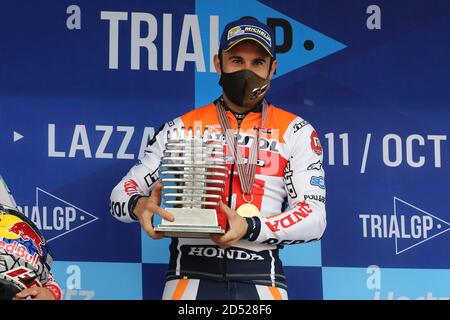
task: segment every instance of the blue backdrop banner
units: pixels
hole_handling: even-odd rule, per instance
[[[122,224],[110,215],[108,205],[112,188],[138,159],[157,129],[165,122],[212,101],[221,94],[212,58],[217,52],[220,33],[228,21],[244,16],[254,16],[275,28],[279,65],[267,98],[275,104],[304,118],[315,126],[324,147],[324,163],[327,180],[327,229],[321,241],[284,248],[281,254],[288,282],[290,299],[450,299],[450,269],[448,192],[450,188],[450,151],[448,138],[450,123],[450,40],[450,1],[387,1],[276,0],[91,1],[18,0],[3,3],[0,12],[0,148],[3,154],[0,160],[0,173],[7,182],[20,208],[43,232],[56,259],[54,272],[64,291],[63,299],[161,299],[168,256],[168,240],[153,241],[135,224]]]

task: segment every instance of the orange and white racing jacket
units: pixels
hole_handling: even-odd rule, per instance
[[[61,300],[62,298],[62,290],[59,285],[53,277],[53,275],[50,275],[47,282],[45,283],[44,287],[48,289],[49,289],[55,300]]]
[[[222,249],[209,239],[173,238],[170,247],[170,260],[166,280],[188,277],[189,278],[243,281],[286,288],[285,278],[277,251],[285,245],[298,244],[320,239],[326,227],[325,194],[325,179],[322,161],[323,151],[317,134],[310,123],[293,114],[270,104],[265,127],[260,131],[261,137],[255,178],[252,190],[253,198],[252,202],[260,211],[260,217],[246,218],[249,225],[247,234],[233,246],[227,249]],[[159,178],[158,170],[169,132],[176,128],[200,127],[212,127],[221,130],[214,102],[192,111],[165,124],[155,135],[143,157],[114,188],[111,195],[110,210],[113,216],[123,222],[132,222],[136,220],[133,212],[135,204],[140,197],[149,195],[155,183]],[[241,154],[247,159],[250,148],[255,138],[256,129],[261,125],[261,105],[248,113],[239,122],[231,110],[226,112],[236,136]],[[224,203],[235,209],[244,203],[241,186],[235,164],[229,163],[230,174],[225,188]]]

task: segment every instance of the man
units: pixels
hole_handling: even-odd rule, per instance
[[[124,222],[138,221],[152,239],[161,239],[165,235],[153,229],[153,215],[157,214],[166,220],[173,221],[173,215],[160,207],[162,183],[158,181],[158,169],[169,131],[177,128],[194,126],[194,121],[201,121],[202,131],[204,127],[220,127],[223,133],[232,131],[233,135],[226,134],[227,148],[233,156],[233,163],[229,164],[230,174],[220,208],[227,215],[228,227],[225,235],[214,235],[209,239],[173,238],[170,247],[170,259],[163,299],[287,299],[286,284],[278,251],[283,245],[301,243],[320,239],[326,226],[324,172],[322,166],[322,150],[317,134],[309,123],[295,115],[269,104],[264,98],[277,65],[273,31],[266,25],[251,17],[245,17],[226,25],[221,38],[219,52],[214,61],[224,94],[211,104],[194,110],[168,123],[158,131],[141,163],[133,167],[112,192],[111,201],[125,203],[122,214],[115,217]],[[251,159],[252,152],[257,154],[257,158]]]

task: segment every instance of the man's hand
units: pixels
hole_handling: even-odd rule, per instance
[[[153,189],[150,197],[144,197],[139,199],[134,209],[134,213],[142,227],[152,239],[161,239],[165,236],[163,232],[158,232],[154,231],[153,222],[153,218],[154,214],[157,214],[166,220],[173,222],[174,218],[169,212],[160,207],[162,194],[161,193],[163,185],[159,180]]]
[[[224,235],[211,234],[211,238],[220,248],[224,249],[229,247],[236,243],[239,240],[246,234],[248,227],[247,221],[242,217],[234,210],[230,208],[222,202],[220,202],[220,209],[226,214],[228,221],[229,228]]]
[[[33,286],[29,288],[27,288],[16,294],[14,300],[24,300],[28,298],[29,297],[33,300],[55,300],[54,296],[50,290],[44,287]]]

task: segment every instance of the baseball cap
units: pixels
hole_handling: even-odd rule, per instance
[[[228,50],[238,43],[245,40],[252,40],[258,43],[270,54],[272,58],[275,58],[275,47],[273,30],[265,24],[252,17],[244,17],[231,22],[226,25],[222,34],[220,42],[219,50]]]

